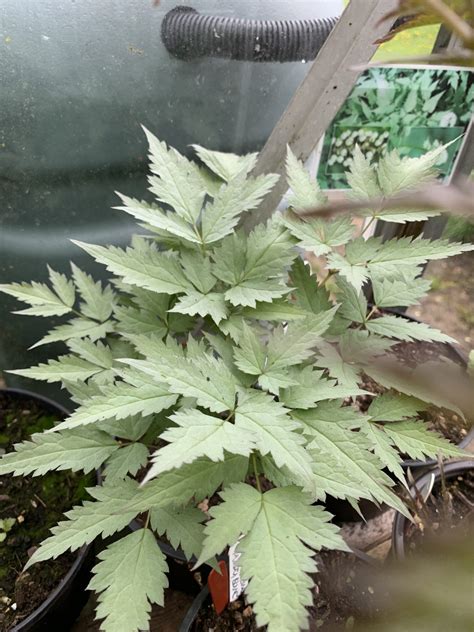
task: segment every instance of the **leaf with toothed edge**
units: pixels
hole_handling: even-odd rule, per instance
[[[323,546],[332,549],[348,550],[336,527],[330,523],[331,516],[319,507],[311,504],[311,498],[294,486],[271,490],[263,494],[247,484],[238,484],[226,489],[221,494],[223,502],[209,510],[212,518],[206,525],[204,546],[198,564],[221,552],[228,545],[232,544],[243,534],[237,550],[241,553],[239,564],[242,577],[250,581],[245,591],[248,600],[253,606],[258,626],[268,625],[269,632],[296,632],[305,627],[308,617],[307,607],[312,603],[311,587],[312,581],[307,573],[314,573],[317,569],[312,550],[320,550]]]
[[[87,588],[99,594],[96,615],[98,619],[103,619],[100,629],[106,632],[137,632],[148,629],[152,603],[164,606],[164,592],[169,584],[166,574],[168,567],[165,556],[151,530],[144,528],[131,533],[111,544],[98,554],[99,561],[92,570],[93,576]]]

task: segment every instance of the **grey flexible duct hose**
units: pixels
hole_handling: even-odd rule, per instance
[[[267,61],[274,62],[306,61],[314,59],[339,18],[331,18],[292,20],[253,20],[201,15],[194,8],[179,6],[167,13],[163,19],[161,31],[163,42],[170,54],[182,60],[190,60],[205,56],[226,58],[234,60],[263,62]]]

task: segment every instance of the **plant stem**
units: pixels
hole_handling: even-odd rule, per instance
[[[148,512],[147,515],[144,526],[144,529],[147,529],[148,527],[148,526],[150,519],[150,512]]]
[[[360,237],[362,237],[374,221],[375,217],[371,217],[363,229],[360,234]]]
[[[254,471],[257,489],[261,494],[261,488],[258,471],[257,465],[257,461],[255,453],[253,453],[252,456],[252,463]]]
[[[373,316],[377,309],[377,306],[373,306],[368,314],[366,318],[366,322]]]

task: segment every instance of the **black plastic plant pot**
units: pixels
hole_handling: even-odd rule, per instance
[[[431,494],[431,488],[435,485],[444,477],[447,482],[466,472],[474,470],[474,460],[467,460],[465,461],[455,461],[444,464],[442,473],[439,466],[426,472],[417,479],[410,490],[413,497],[416,489],[423,498],[427,493]],[[411,521],[407,518],[397,511],[394,520],[392,534],[392,551],[396,558],[403,559],[407,556],[406,535],[406,530]]]
[[[210,602],[210,592],[207,583],[200,591],[193,601],[180,625],[178,632],[193,632],[195,622],[202,607]]]
[[[80,549],[74,562],[67,573],[59,583],[56,588],[51,591],[43,603],[20,622],[11,628],[9,632],[39,632],[43,631],[54,632],[64,632],[74,623],[87,600],[88,596],[85,589],[90,579],[90,572],[94,558],[93,547],[89,545]],[[57,416],[61,420],[67,417],[70,413],[65,407],[43,396],[38,395],[27,390],[7,388],[0,391],[12,398],[25,403],[35,401],[44,412]]]

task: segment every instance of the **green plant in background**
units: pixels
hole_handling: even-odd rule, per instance
[[[0,519],[0,543],[4,542],[6,539],[8,534],[16,523],[16,518],[3,518],[5,519]]]
[[[456,404],[417,388],[416,379],[396,377],[396,388],[374,399],[365,415],[354,404],[356,397],[367,393],[360,386],[362,372],[389,388],[393,384],[375,361],[400,340],[452,341],[436,329],[379,312],[378,308],[413,304],[429,290],[429,282],[419,277],[423,263],[473,249],[470,245],[405,238],[382,243],[378,238],[363,239],[348,218],[301,220],[291,209],[245,234],[237,227],[242,214],[254,210],[276,182],[277,176],[249,177],[257,156],[237,157],[196,147],[201,169],[147,132],[150,150],[150,189],[156,201],[149,203],[121,196],[121,209],[137,219],[146,234],[135,237],[128,249],[78,243],[114,276],[105,288],[73,265],[71,278],[50,269],[51,286],[35,283],[2,285],[1,290],[29,304],[23,315],[68,315],[67,322],[54,328],[37,345],[64,340],[68,352],[42,365],[13,372],[31,378],[63,383],[78,406],[72,415],[50,431],[35,434],[0,461],[0,474],[41,475],[52,469],[92,470],[104,466],[105,484],[88,489],[92,499],[72,509],[33,555],[28,566],[120,531],[139,515],[144,515],[142,528],[117,540],[100,553],[90,587],[98,593],[97,615],[105,632],[133,632],[147,629],[151,603],[163,604],[167,564],[154,536],[165,534],[173,546],[181,546],[189,560],[209,561],[239,540],[241,574],[249,582],[245,592],[260,626],[267,625],[270,632],[293,632],[305,627],[312,585],[309,574],[317,570],[312,555],[322,547],[347,549],[323,504],[327,494],[353,502],[366,498],[406,512],[384,468],[403,481],[399,451],[414,458],[462,455],[462,451],[431,431],[417,416],[431,402],[457,410]],[[403,159],[391,152],[374,165],[356,150],[348,178],[355,198],[391,193],[431,180],[440,149],[418,159]],[[286,167],[294,210],[325,203],[324,195],[289,151]],[[335,301],[299,256],[300,248],[324,257],[336,290]],[[424,219],[435,212],[384,210],[367,210],[368,219],[401,222]],[[376,306],[369,310],[361,287],[369,280],[373,283]],[[221,501],[206,514],[198,508],[199,501],[218,493]]]
[[[473,74],[467,70],[416,68],[373,67],[364,72],[353,91],[342,107],[325,136],[319,172],[320,184],[325,188],[344,188],[348,186],[343,170],[334,157],[339,158],[341,152],[338,143],[343,135],[348,157],[354,152],[355,143],[363,146],[363,153],[370,159],[380,156],[380,147],[386,147],[387,143],[382,144],[381,137],[387,138],[389,148],[396,148],[402,156],[418,157],[461,136],[469,122],[474,104],[474,89]],[[455,143],[438,156],[440,175],[446,175],[450,170],[460,143]]]

